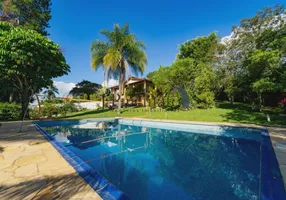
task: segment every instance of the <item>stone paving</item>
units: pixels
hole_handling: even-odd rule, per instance
[[[280,170],[282,174],[283,177],[285,190],[286,190],[286,128],[280,127],[267,127],[268,131],[269,131],[273,147],[279,164]]]
[[[87,184],[43,136],[39,133],[31,122],[27,122],[23,124],[23,128],[21,133],[19,133],[20,122],[15,122],[11,123],[2,123],[0,130],[0,200],[6,200],[47,199],[76,199],[97,200],[102,198]]]

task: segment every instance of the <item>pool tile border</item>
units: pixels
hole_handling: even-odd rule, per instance
[[[263,200],[271,200],[269,199],[278,200],[282,200],[286,199],[286,192],[284,186],[283,179],[280,168],[279,167],[278,160],[277,160],[268,130],[264,129],[262,129],[261,134],[261,178],[260,199]]]
[[[115,186],[99,174],[72,152],[60,143],[56,141],[53,137],[44,130],[35,122],[33,122],[33,123],[36,128],[52,145],[61,155],[76,171],[86,182],[86,183],[90,185],[99,196],[103,199],[128,200],[130,200],[130,198]]]

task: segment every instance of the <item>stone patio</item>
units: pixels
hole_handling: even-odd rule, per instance
[[[283,177],[284,183],[284,187],[286,191],[286,128],[280,127],[267,127],[268,131],[269,131],[272,143],[279,165]]]
[[[42,199],[84,199],[88,200],[101,199],[99,195],[89,186],[54,148],[36,129],[30,121],[23,124],[23,128],[21,133],[19,133],[20,123],[18,122],[11,123],[2,123],[0,130],[0,200],[6,200]]]

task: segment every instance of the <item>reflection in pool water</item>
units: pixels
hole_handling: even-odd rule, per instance
[[[98,172],[133,199],[228,199],[259,199],[260,165],[260,141],[195,133],[187,132],[118,124],[111,122],[89,122],[85,124],[75,124],[45,127],[44,129]]]

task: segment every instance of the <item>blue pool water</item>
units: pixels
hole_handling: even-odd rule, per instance
[[[164,127],[160,128],[129,123],[115,123],[111,121],[56,121],[52,122],[43,122],[39,123],[47,132],[86,163],[132,199],[140,200],[153,199],[157,200],[176,199],[202,199],[206,200],[213,199],[256,200],[260,199],[261,165],[261,131],[253,129],[237,129],[217,130],[209,127],[207,132],[197,127],[192,129],[184,130],[180,127],[174,130]]]

